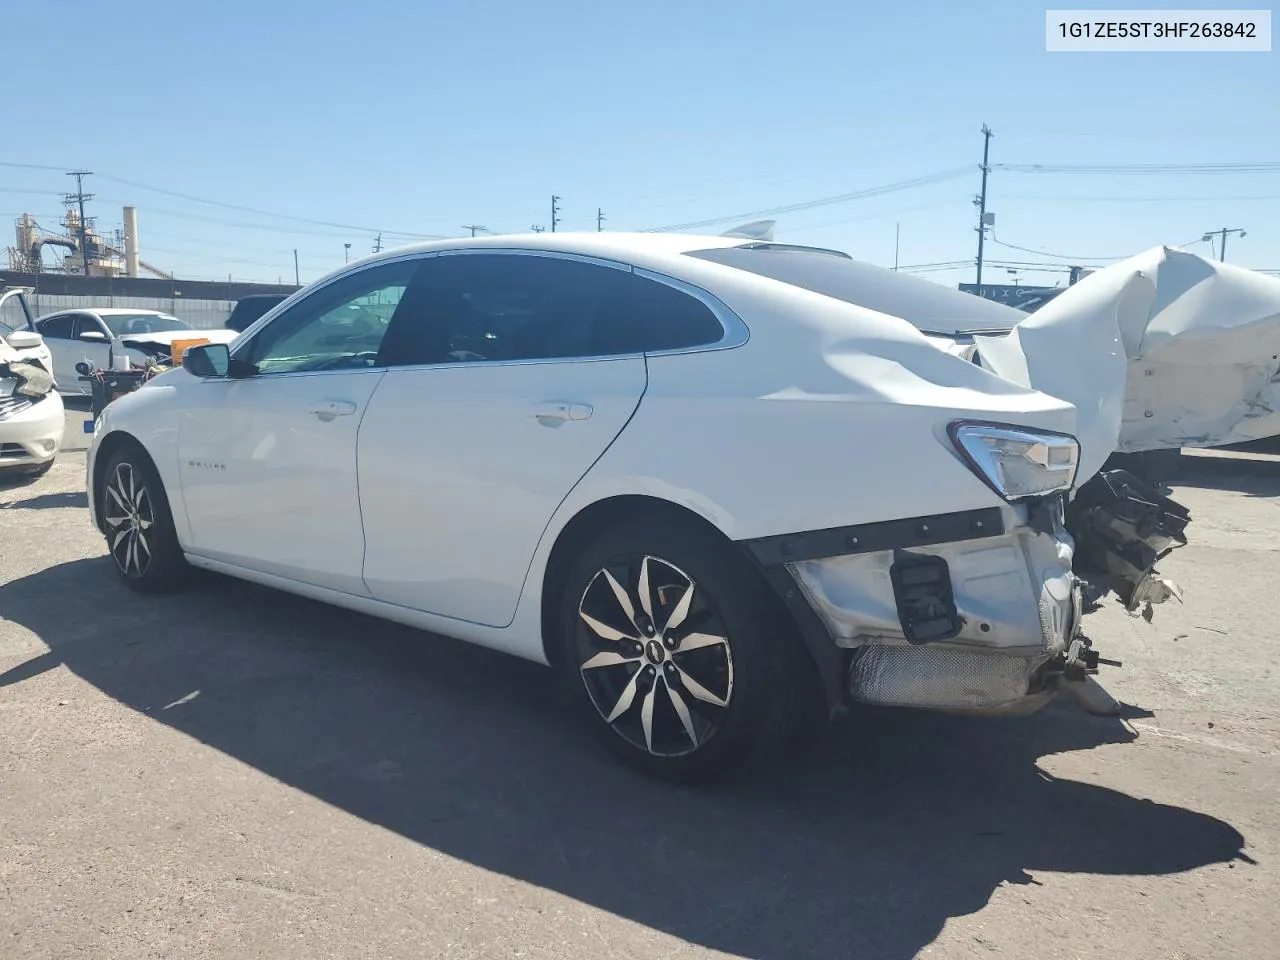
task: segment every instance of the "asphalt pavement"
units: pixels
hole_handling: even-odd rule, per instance
[[[649,781],[614,764],[573,721],[542,667],[212,575],[170,598],[138,597],[118,584],[85,509],[82,453],[70,449],[38,483],[0,488],[0,958],[401,958],[988,957],[1275,958],[1280,940],[1280,596],[1280,457],[1189,456],[1176,495],[1193,509],[1192,543],[1161,566],[1185,587],[1184,604],[1164,604],[1150,624],[1109,604],[1085,624],[1103,655],[1125,661],[1101,679],[1125,703],[1123,720],[1095,719],[1063,701],[1030,718],[989,720],[872,709],[851,712],[787,770],[732,787],[686,790]]]

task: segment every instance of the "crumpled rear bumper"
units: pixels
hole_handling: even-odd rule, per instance
[[[848,699],[875,704],[983,713],[1021,713],[1037,708],[1052,694],[1051,674],[1078,630],[1082,609],[1082,584],[1072,571],[1074,543],[1066,531],[1061,497],[1030,506],[1023,504],[755,541],[748,545],[761,565],[782,565],[829,638],[842,653],[843,693]]]

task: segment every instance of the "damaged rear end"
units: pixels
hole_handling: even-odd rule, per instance
[[[1103,660],[1082,630],[1082,617],[1112,591],[1130,612],[1178,595],[1177,588],[1159,575],[1155,564],[1185,540],[1188,511],[1122,470],[1098,474],[1068,499],[1078,451],[1074,439],[1004,427],[958,423],[951,431],[961,451],[978,450],[971,467],[1006,499],[1002,506],[760,539],[748,544],[756,560],[812,619],[808,626],[840,650],[841,692],[847,699],[870,704],[991,715],[1018,715],[1036,711],[1060,690],[1073,694],[1093,713],[1113,713],[1117,704],[1092,679]],[[1026,495],[1000,481],[1002,466],[980,444],[1001,445],[1004,464],[1032,463],[1042,474],[1037,492]]]

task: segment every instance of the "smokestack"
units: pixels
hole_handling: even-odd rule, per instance
[[[126,276],[133,277],[139,276],[139,263],[140,259],[137,229],[137,218],[136,207],[126,205],[123,209],[125,260],[125,270]]]

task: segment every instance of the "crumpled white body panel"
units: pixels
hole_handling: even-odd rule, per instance
[[[1215,446],[1280,434],[1280,279],[1169,247],[1159,247],[1092,274],[1019,324],[1009,335],[977,337],[980,364],[1005,378],[1072,403],[1077,409],[1077,435],[1081,443],[1080,483],[1092,476],[1112,452]]]

